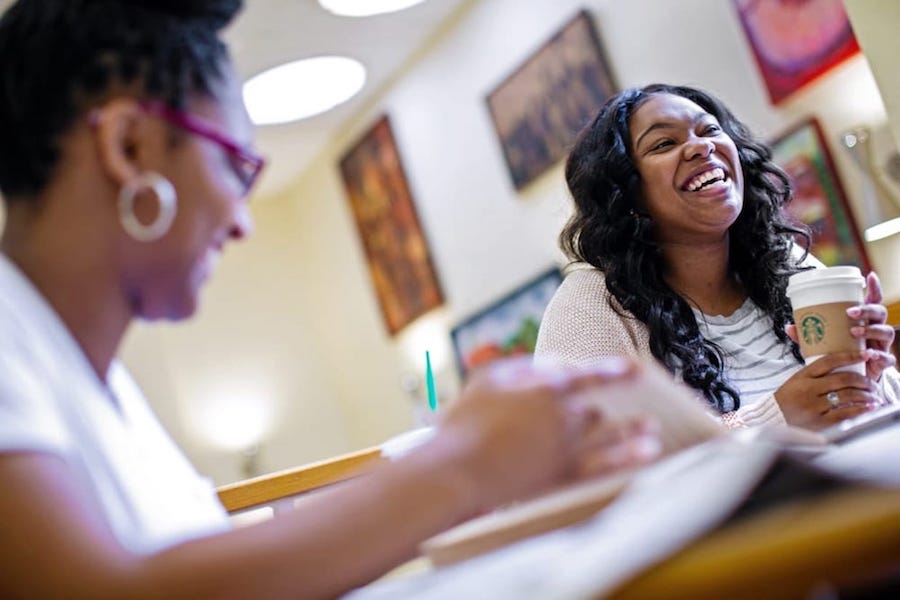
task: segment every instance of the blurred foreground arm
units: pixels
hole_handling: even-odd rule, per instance
[[[642,379],[642,370],[630,362],[614,359],[589,370],[569,371],[549,367],[535,369],[523,361],[502,363],[479,374],[446,414],[435,438],[416,452],[357,479],[311,497],[299,510],[261,524],[188,542],[151,556],[137,556],[122,549],[101,517],[97,502],[70,466],[50,453],[8,453],[0,456],[0,558],[4,575],[0,580],[0,597],[168,598],[173,597],[332,597],[369,581],[414,555],[420,541],[478,512],[586,475],[641,462],[653,455],[652,435],[640,426],[606,424],[595,406],[583,400],[594,391],[601,395],[605,385]]]

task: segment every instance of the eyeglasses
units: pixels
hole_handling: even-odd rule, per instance
[[[163,102],[151,100],[142,100],[138,102],[145,113],[158,117],[177,127],[216,143],[225,150],[231,160],[231,164],[234,171],[243,187],[244,195],[248,194],[265,165],[265,159],[255,151],[239,144],[220,131],[216,127],[197,116],[172,108]]]

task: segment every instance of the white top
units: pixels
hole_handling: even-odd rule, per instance
[[[725,363],[724,373],[728,384],[738,392],[742,406],[754,405],[776,391],[787,379],[804,366],[792,354],[789,346],[778,339],[774,332],[771,318],[748,298],[731,316],[707,315],[695,309],[694,313],[703,337],[718,346],[723,352]]]
[[[66,461],[76,475],[88,483],[115,536],[126,549],[138,553],[150,553],[185,540],[228,529],[230,524],[210,482],[200,477],[161,426],[123,365],[113,362],[104,385],[95,374],[83,352],[53,309],[14,265],[0,253],[0,452],[41,452],[56,455]]]

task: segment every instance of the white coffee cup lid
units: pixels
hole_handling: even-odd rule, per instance
[[[864,279],[859,268],[855,266],[835,266],[808,270],[792,275],[789,279],[786,292],[788,296],[800,288],[806,287],[811,284],[818,284],[823,282],[848,283],[864,286]]]

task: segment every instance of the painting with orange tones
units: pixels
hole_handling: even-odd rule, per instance
[[[789,175],[794,191],[793,199],[786,208],[787,214],[796,221],[808,225],[812,237],[811,253],[828,266],[843,265],[855,265],[867,273],[871,267],[857,226],[818,122],[814,119],[809,119],[795,127],[777,139],[772,145],[773,159]]]
[[[554,268],[545,272],[454,327],[451,334],[458,367],[464,377],[472,371],[499,358],[520,355],[531,355],[534,351],[538,330],[545,308],[563,279],[559,269]]]
[[[775,104],[836,66],[861,51],[841,0],[733,0],[771,101]]]
[[[340,170],[354,218],[362,243],[369,270],[387,330],[392,336],[420,316],[443,303],[443,294],[434,268],[430,251],[422,230],[403,168],[388,117],[384,115],[340,161]]]

